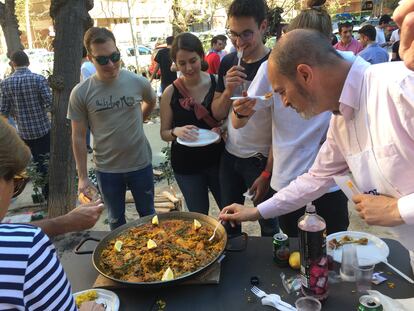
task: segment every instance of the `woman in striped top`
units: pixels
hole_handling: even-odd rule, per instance
[[[18,224],[0,224],[0,310],[77,310],[71,291],[71,286],[57,257],[55,249],[46,235],[38,228],[30,225]],[[10,201],[14,194],[18,192],[18,185],[14,181],[15,176],[23,171],[31,157],[30,150],[18,136],[15,130],[6,122],[4,118],[0,118],[0,219],[1,221],[7,212]]]

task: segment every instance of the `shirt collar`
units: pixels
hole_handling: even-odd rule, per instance
[[[368,43],[367,48],[372,47],[379,47],[379,44],[375,42],[373,42],[369,44]]]
[[[26,66],[21,66],[23,67],[19,67],[15,68],[15,72],[22,72],[29,71],[28,67]]]
[[[340,44],[345,48],[347,48],[350,47],[353,43],[354,45],[354,40],[356,39],[352,38],[351,37],[351,41],[347,44],[346,44],[341,41],[340,40]]]
[[[361,89],[364,78],[364,74],[366,70],[370,64],[361,57],[357,56],[354,61],[349,71],[342,90],[339,100],[340,105],[339,110],[343,116],[347,119],[351,119],[353,115],[353,110],[359,110],[360,103]]]

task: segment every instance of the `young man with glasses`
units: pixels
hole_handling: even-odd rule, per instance
[[[267,22],[266,18],[267,6],[263,0],[234,0],[228,9],[228,29],[227,34],[235,47],[237,51],[227,55],[222,59],[218,74],[218,82],[212,106],[213,115],[218,120],[226,119],[233,114],[231,96],[242,96],[255,76],[259,67],[268,58],[270,51],[263,43],[264,34],[267,28]],[[225,150],[222,155],[220,167],[220,182],[223,206],[237,202],[241,204],[245,201],[243,194],[249,188],[255,205],[260,203],[265,199],[271,196],[270,183],[270,177],[272,169],[272,157],[268,157],[271,152],[271,113],[269,108],[259,112],[252,117],[252,122],[242,129],[236,130],[228,121],[228,133]],[[277,220],[260,220],[262,236],[270,236],[278,231]],[[240,233],[240,226],[233,230],[228,226],[228,234],[236,234]],[[247,117],[242,115],[236,115],[240,118]]]
[[[352,34],[353,30],[353,26],[352,23],[348,22],[343,22],[345,23],[339,23],[338,25],[338,29],[340,36],[340,40],[336,45],[335,43],[334,48],[340,51],[349,51],[353,52],[354,55],[356,55],[363,50],[363,46],[361,44],[358,40],[354,39]]]
[[[154,213],[154,193],[151,149],[143,130],[143,122],[149,115],[155,106],[156,96],[149,83],[146,79],[126,70],[120,70],[120,53],[116,46],[115,38],[111,32],[104,28],[92,27],[85,33],[84,42],[89,58],[96,68],[96,74],[76,86],[71,93],[68,111],[68,117],[71,121],[72,129],[72,140],[79,180],[78,191],[84,193],[89,187],[93,187],[88,178],[85,135],[88,125],[94,137],[93,153],[98,183],[103,200],[108,208],[108,214],[111,231],[125,223],[125,198],[126,186],[130,189],[135,200],[137,211],[141,217]]]

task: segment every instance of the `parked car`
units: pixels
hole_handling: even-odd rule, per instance
[[[128,70],[145,75],[147,74],[151,63],[151,59],[152,51],[151,49],[143,45],[137,45],[136,50],[136,54],[133,47],[129,46],[120,47],[121,57],[125,68]],[[138,65],[138,69],[135,58],[135,55],[137,55]]]

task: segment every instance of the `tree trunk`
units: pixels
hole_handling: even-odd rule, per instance
[[[84,32],[93,24],[88,12],[93,6],[93,0],[51,0],[50,14],[53,20],[56,33],[55,39],[53,43],[54,47],[54,69],[53,74],[50,79],[50,84],[53,90],[52,122],[51,139],[51,150],[49,166],[49,188],[48,211],[49,217],[54,217],[65,214],[71,210],[75,205],[76,190],[75,173],[75,164],[71,144],[71,128],[70,121],[66,119],[67,110],[70,93],[75,85],[79,82],[83,43],[82,43]]]
[[[0,3],[0,24],[2,28],[5,37],[7,48],[7,56],[10,58],[13,53],[20,50],[24,49],[20,39],[20,32],[18,28],[18,22],[17,18],[15,14],[15,0],[5,0],[5,3]]]

